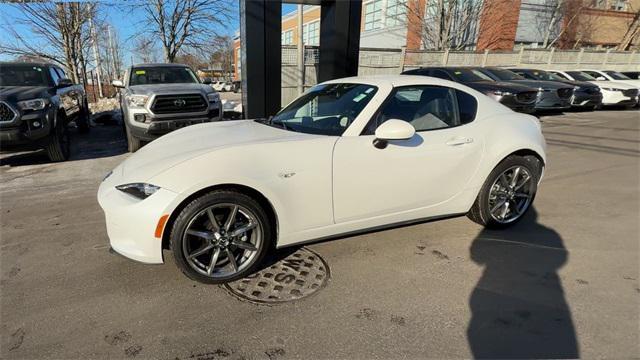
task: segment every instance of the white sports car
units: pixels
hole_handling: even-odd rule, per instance
[[[429,77],[401,75],[381,77],[357,77],[334,80],[313,87],[270,119],[232,121],[194,125],[161,137],[131,156],[106,176],[99,189],[98,200],[105,213],[108,234],[112,249],[126,257],[146,263],[163,263],[163,249],[172,249],[177,264],[186,275],[201,282],[220,283],[246,276],[256,269],[267,252],[274,248],[381,228],[464,214],[479,224],[496,228],[508,226],[521,219],[533,202],[545,162],[545,143],[538,120],[533,116],[516,113],[490,98],[462,84]]]

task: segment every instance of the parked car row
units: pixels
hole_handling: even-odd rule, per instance
[[[403,72],[406,75],[425,75],[462,83],[483,93],[515,111],[526,113],[532,113],[537,111],[579,109],[593,110],[602,106],[622,106],[630,108],[639,105],[640,80],[632,79],[621,73],[613,71],[587,70],[565,71],[549,71],[517,68],[509,69],[494,67],[424,67]]]

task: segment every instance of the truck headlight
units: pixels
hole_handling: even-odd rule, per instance
[[[33,99],[17,102],[18,106],[23,110],[40,110],[44,109],[47,105],[48,104],[48,100],[43,98],[36,98],[38,99]]]
[[[126,99],[128,104],[135,107],[144,107],[149,97],[150,96],[144,95],[128,95],[124,98]]]
[[[220,101],[220,97],[218,93],[216,92],[212,93],[208,93],[207,96],[209,102],[218,102]]]
[[[131,195],[139,199],[145,199],[150,196],[154,194],[160,187],[150,184],[144,183],[130,183],[116,186],[116,189]]]

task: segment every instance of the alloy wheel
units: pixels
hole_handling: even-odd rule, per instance
[[[518,165],[505,170],[494,182],[490,190],[489,197],[489,207],[491,217],[496,221],[503,224],[507,224],[516,221],[526,212],[532,201],[533,193],[531,183],[533,178],[529,170],[525,166]]]
[[[183,235],[182,247],[185,258],[189,266],[202,275],[216,279],[227,278],[245,270],[254,262],[259,251],[263,244],[263,230],[257,216],[250,210],[240,205],[232,203],[224,203],[210,206],[197,213],[189,222]]]

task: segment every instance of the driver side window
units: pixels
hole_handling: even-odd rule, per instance
[[[471,122],[475,118],[477,107],[477,102],[474,97],[462,91],[450,88],[437,86],[412,86],[396,88],[368,125],[364,133],[370,135],[374,133],[376,128],[386,121],[392,119],[402,120],[412,124],[417,132],[456,127]]]

